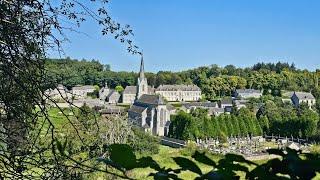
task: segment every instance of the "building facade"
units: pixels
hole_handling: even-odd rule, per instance
[[[105,100],[106,103],[113,104],[117,104],[120,100],[121,95],[115,90],[113,90],[115,89],[111,90],[109,94],[107,96]]]
[[[155,91],[155,93],[160,95],[162,96],[168,101],[174,102],[175,101],[181,102],[186,101],[199,101],[201,98],[201,90],[198,86],[194,85],[160,85]]]

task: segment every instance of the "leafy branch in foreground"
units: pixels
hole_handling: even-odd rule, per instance
[[[144,157],[137,159],[132,150],[128,145],[120,144],[114,144],[109,146],[109,155],[104,158],[100,158],[98,162],[102,162],[106,165],[114,168],[125,174],[130,170],[137,168],[144,168],[149,167],[156,171],[148,175],[151,176],[155,179],[180,179],[178,175],[184,171],[190,171],[197,175],[196,179],[240,179],[239,172],[245,173],[245,179],[311,179],[315,177],[317,172],[320,173],[320,156],[317,154],[303,153],[300,151],[293,150],[288,148],[284,151],[276,149],[267,150],[270,155],[276,155],[276,157],[262,164],[258,164],[254,162],[245,159],[243,156],[234,154],[226,154],[223,159],[220,159],[217,163],[209,158],[204,152],[197,151],[190,157],[173,157],[173,159],[180,168],[174,169],[162,167],[150,157]],[[204,164],[213,168],[211,171],[205,173],[195,162]],[[126,177],[129,179],[132,177]]]
[[[55,139],[59,138],[57,131],[57,124],[53,122],[54,117],[49,114],[49,108],[47,102],[51,101],[55,106],[57,103],[45,94],[45,90],[60,83],[47,77],[47,73],[45,67],[45,61],[48,50],[62,52],[62,43],[68,40],[65,31],[77,31],[83,21],[93,21],[100,25],[102,35],[110,35],[117,39],[122,43],[126,45],[128,51],[132,53],[138,53],[138,47],[133,44],[131,39],[133,34],[129,25],[123,26],[116,22],[109,14],[107,7],[108,1],[104,0],[93,0],[84,2],[76,0],[63,0],[59,1],[47,0],[0,0],[0,103],[1,107],[0,114],[0,179],[22,179],[49,178],[53,179],[62,178],[70,178],[69,169],[77,168],[77,164],[64,164],[62,159],[55,152]],[[84,139],[79,134],[84,134],[85,130],[77,129],[77,124],[73,124],[73,118],[64,113],[63,109],[58,107],[61,112],[73,129],[79,135],[75,137],[84,143]],[[97,9],[88,8],[96,3],[99,5]]]

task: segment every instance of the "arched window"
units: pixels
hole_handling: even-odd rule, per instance
[[[163,127],[164,126],[164,122],[166,117],[165,118],[166,113],[165,115],[165,111],[166,110],[162,109],[160,111],[160,127]]]

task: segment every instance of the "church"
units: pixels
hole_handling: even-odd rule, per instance
[[[130,92],[130,94],[122,94],[124,99],[124,95],[130,98],[126,99],[127,102],[133,102],[133,104],[128,111],[128,116],[129,120],[135,125],[141,127],[144,131],[149,132],[154,135],[165,136],[168,132],[170,120],[170,113],[171,113],[169,105],[165,102],[163,98],[159,95],[154,94],[154,89],[148,86],[147,79],[144,74],[144,65],[143,58],[142,56],[139,75],[137,83],[137,86],[133,86],[127,87],[125,91]]]
[[[137,94],[139,98],[142,94],[148,94],[152,95],[156,94],[161,95],[162,98],[169,102],[196,102],[201,100],[201,89],[196,85],[165,85],[161,85],[155,89],[154,87],[148,86],[147,80],[144,76],[144,69],[143,58],[142,58],[140,67],[140,71],[137,86],[127,86],[123,92],[122,95],[122,103],[127,104],[133,104],[136,99],[137,99]]]

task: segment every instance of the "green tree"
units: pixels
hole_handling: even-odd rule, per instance
[[[125,90],[124,89],[121,85],[119,85],[115,87],[115,90],[120,93],[121,93]]]

